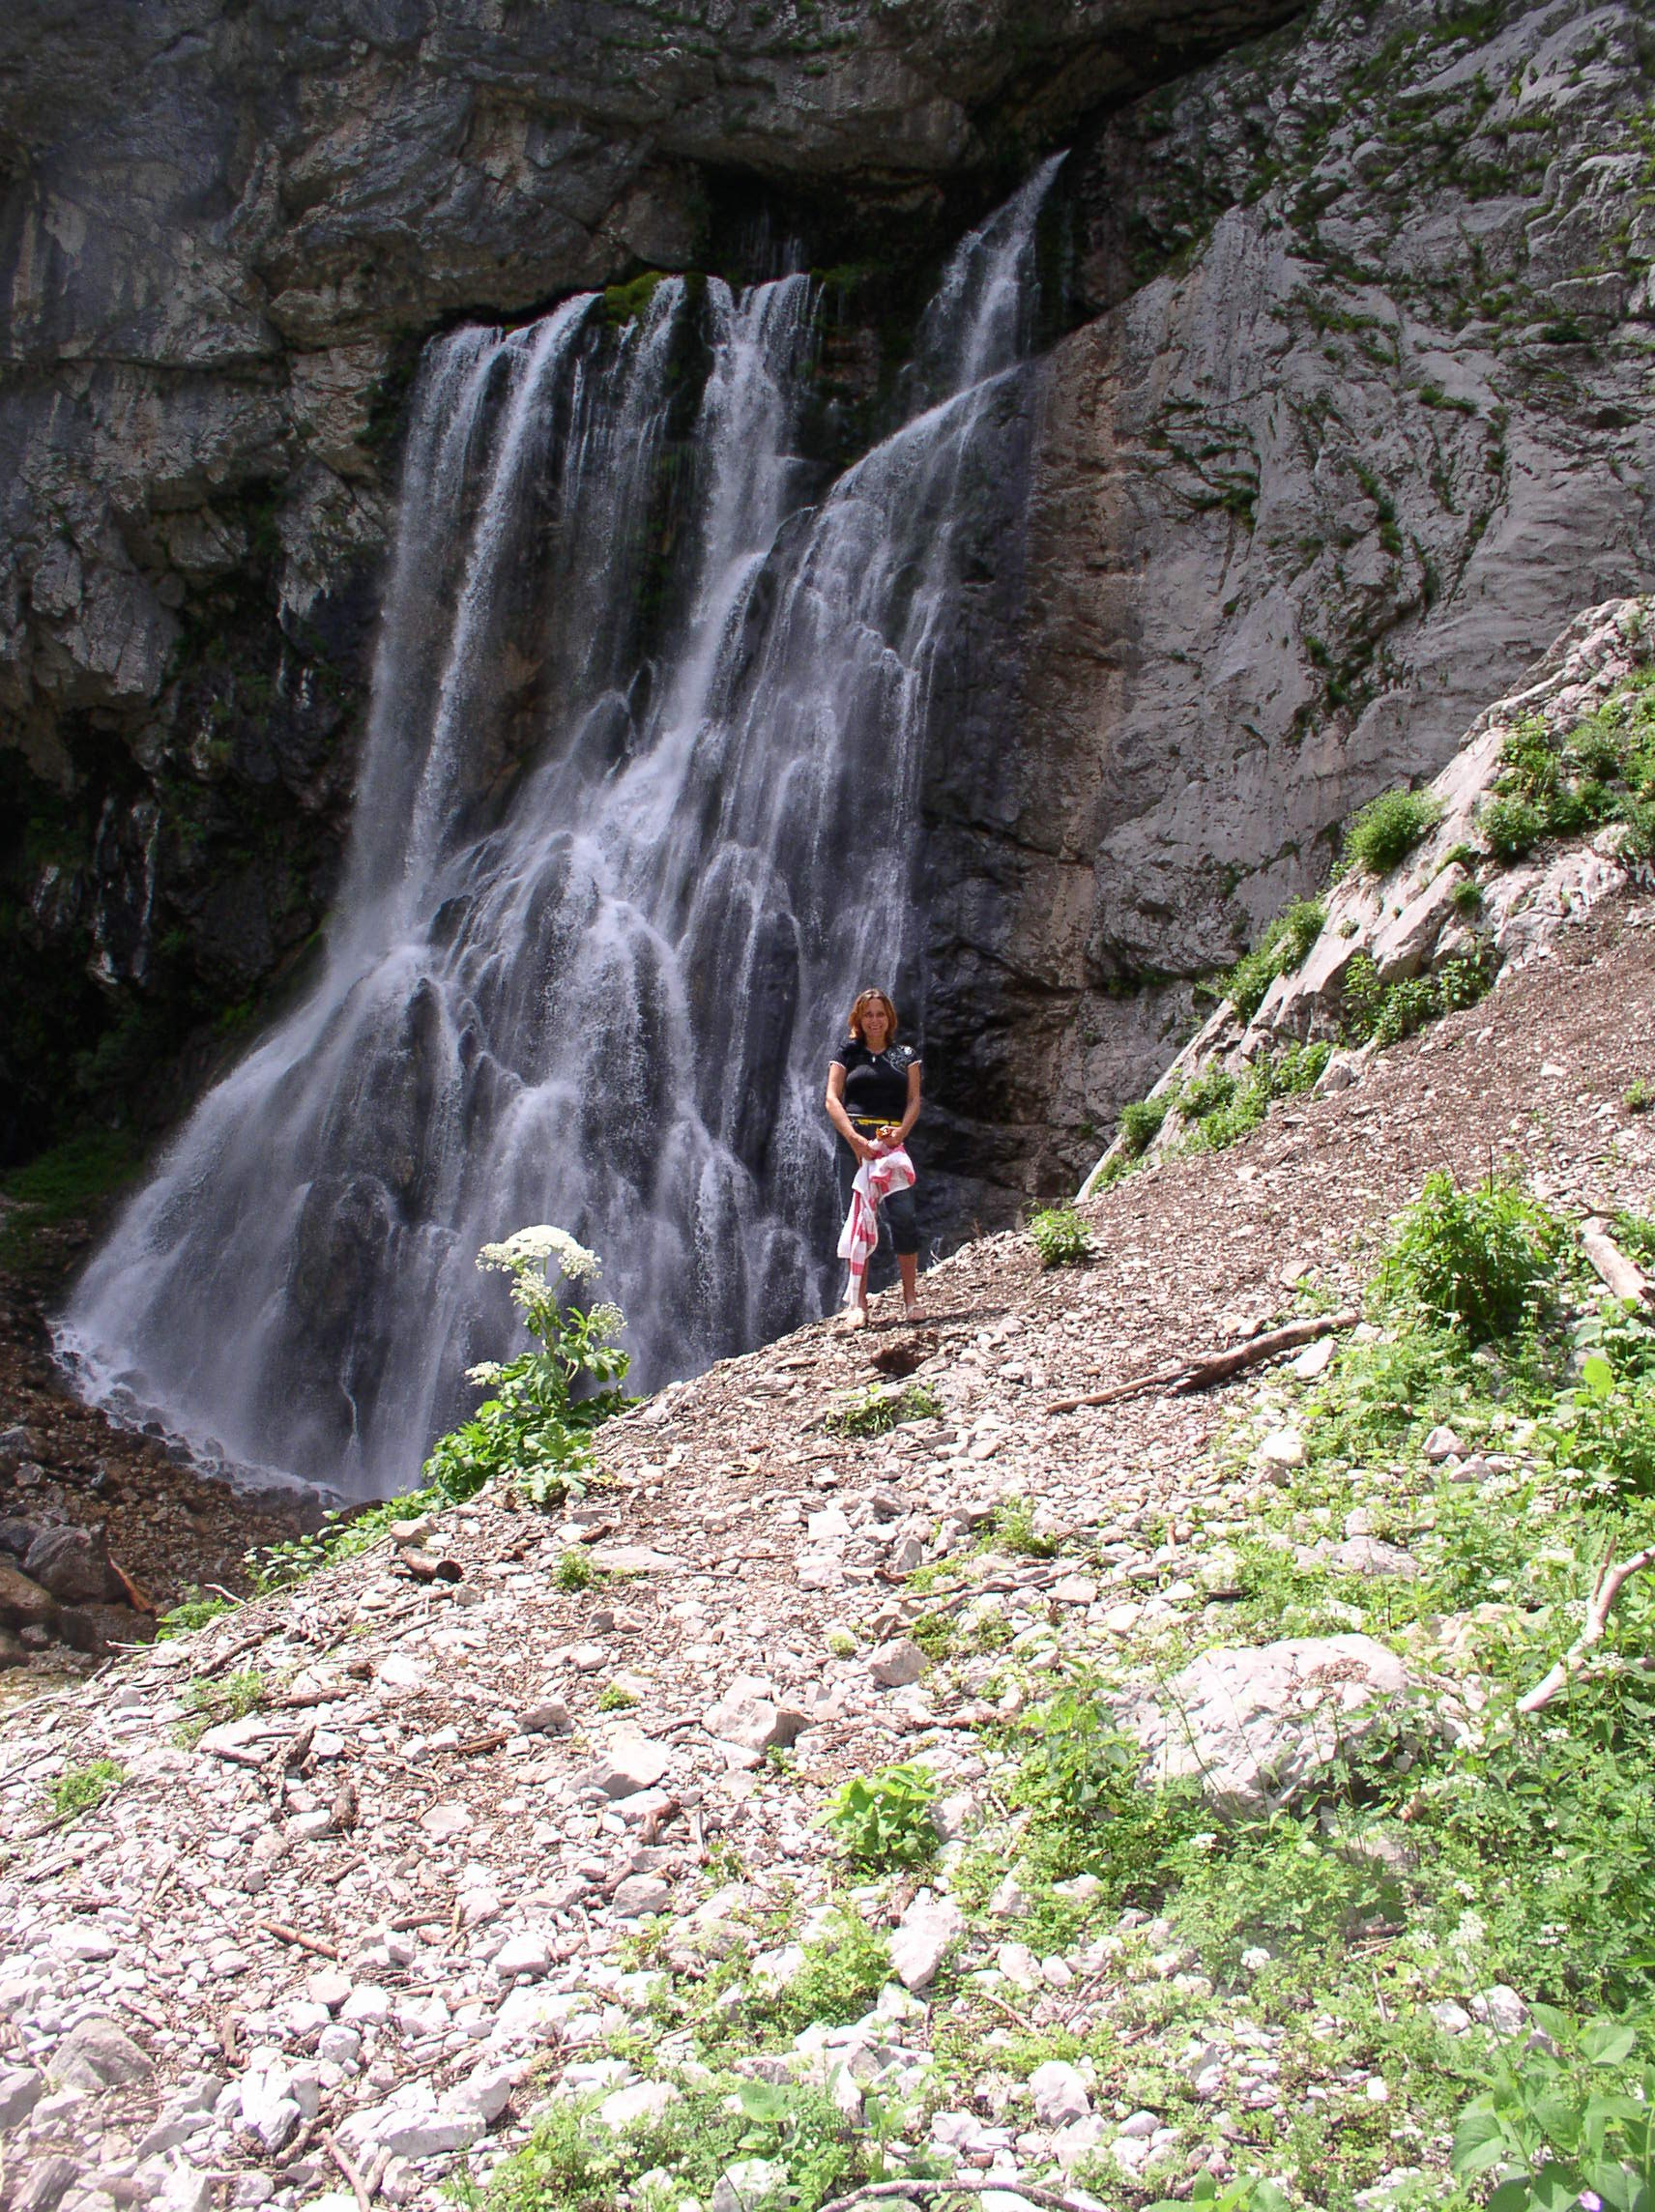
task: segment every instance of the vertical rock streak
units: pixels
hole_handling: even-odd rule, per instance
[[[121,1410],[156,1409],[208,1448],[361,1494],[405,1484],[431,1435],[464,1407],[463,1367],[508,1341],[508,1318],[473,1268],[479,1243],[536,1218],[562,1221],[606,1255],[605,1288],[626,1305],[642,1379],[656,1382],[821,1310],[834,1205],[820,1083],[850,988],[874,980],[922,994],[911,890],[932,666],[957,580],[956,523],[973,473],[994,467],[988,418],[1025,345],[1035,221],[1055,161],[959,249],[921,326],[905,423],[808,507],[806,469],[790,449],[814,331],[809,279],[793,275],[742,294],[668,279],[617,338],[591,294],[510,335],[469,329],[431,344],[416,390],[346,889],[318,987],[206,1098],[86,1274],[59,1335],[86,1388]],[[669,486],[668,422],[691,330],[709,346],[687,484]],[[656,584],[670,603],[653,655],[642,605]]]

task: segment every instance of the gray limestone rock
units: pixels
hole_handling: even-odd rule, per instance
[[[145,2052],[112,2020],[102,2015],[84,2019],[66,2036],[47,2063],[47,2076],[54,2089],[72,2088],[90,2093],[111,2086],[123,2086],[148,2079],[154,2069]]]
[[[1172,1680],[1164,1705],[1152,1701],[1138,1708],[1132,1722],[1162,1779],[1195,1777],[1218,1806],[1252,1816],[1289,1803],[1308,1790],[1335,1760],[1362,1743],[1386,1716],[1402,1709],[1410,1682],[1402,1661],[1371,1636],[1349,1634],[1319,1638],[1290,1639],[1258,1647],[1218,1647],[1203,1653]]]

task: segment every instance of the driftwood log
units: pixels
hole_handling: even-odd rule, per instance
[[[1609,1234],[1608,1223],[1596,1216],[1584,1220],[1579,1232],[1582,1250],[1590,1266],[1613,1295],[1629,1301],[1646,1304],[1651,1303],[1651,1287],[1646,1277],[1620,1250]]]

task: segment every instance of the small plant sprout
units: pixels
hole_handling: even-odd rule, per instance
[[[597,1700],[597,1709],[601,1712],[611,1712],[628,1710],[637,1706],[640,1701],[636,1693],[619,1681],[612,1681],[605,1684]]]
[[[1083,1265],[1091,1259],[1093,1250],[1090,1233],[1087,1224],[1071,1205],[1064,1204],[1040,1209],[1030,1221],[1030,1234],[1043,1268],[1049,1269],[1065,1266]]]
[[[597,1571],[587,1552],[578,1544],[571,1544],[564,1550],[557,1563],[554,1578],[559,1587],[565,1591],[577,1592],[591,1587],[596,1578]]]
[[[870,1870],[918,1864],[935,1854],[940,1839],[930,1812],[939,1790],[935,1777],[924,1767],[909,1763],[889,1766],[866,1777],[856,1777],[841,1788],[825,1817],[826,1824],[858,1866]]]
[[[1623,1097],[1623,1105],[1628,1114],[1639,1115],[1647,1112],[1655,1095],[1655,1091],[1646,1079],[1639,1077],[1629,1086]]]

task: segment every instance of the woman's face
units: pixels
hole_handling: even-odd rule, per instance
[[[884,1050],[888,1037],[889,1022],[884,1005],[879,1001],[872,1001],[862,1010],[860,1018],[865,1041],[869,1050],[876,1054]]]

